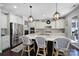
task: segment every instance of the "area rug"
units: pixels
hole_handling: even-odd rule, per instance
[[[12,51],[17,53],[21,51],[23,48],[24,47],[23,44],[20,44],[20,45],[16,47],[11,50]]]

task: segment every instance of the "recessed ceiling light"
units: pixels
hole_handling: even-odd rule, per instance
[[[17,8],[17,6],[13,6],[13,8]]]

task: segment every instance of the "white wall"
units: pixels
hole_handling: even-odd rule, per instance
[[[0,10],[0,54],[2,51],[2,46],[1,35],[1,8]]]
[[[19,24],[23,24],[23,18],[19,16],[13,15],[15,14],[10,14],[9,16],[10,18],[10,22]]]
[[[67,15],[65,20],[66,20],[67,23],[66,30],[67,37],[72,39],[71,29],[72,25],[72,17],[77,16],[79,16],[79,7],[77,7],[77,8]]]

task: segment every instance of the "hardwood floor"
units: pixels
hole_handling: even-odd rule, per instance
[[[18,53],[14,52],[9,49],[5,51],[4,50],[2,54],[0,54],[0,56],[21,56],[21,51]],[[31,50],[31,54],[30,52],[31,56],[35,56],[36,55],[33,50],[32,52]],[[24,56],[28,56],[28,54],[26,53],[24,53]]]
[[[0,54],[0,56],[21,56],[21,51],[18,53],[13,52],[9,49],[4,51],[2,52],[4,53]],[[79,56],[79,50],[73,47],[70,47],[69,56]],[[30,54],[30,56],[36,56],[36,53],[32,50]],[[26,53],[24,53],[24,56],[28,56],[28,54]],[[48,53],[47,56],[49,56]],[[59,54],[59,56],[60,56],[60,55]],[[62,56],[63,56],[63,55],[62,54]]]

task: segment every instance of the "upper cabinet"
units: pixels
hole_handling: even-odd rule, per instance
[[[29,24],[31,27],[35,27],[37,29],[41,29],[42,27],[42,29],[47,27],[50,26],[51,26],[52,29],[64,29],[65,27],[65,20],[64,19],[60,19],[56,21],[50,21],[50,23],[48,25],[47,22],[37,21],[35,21]]]
[[[9,16],[10,18],[10,22],[19,24],[23,24],[23,18],[22,17],[11,14]]]
[[[35,29],[44,28],[45,25],[44,22],[39,21],[35,21],[29,24],[31,28],[32,27],[33,27],[37,28]]]
[[[1,14],[1,20],[2,18],[1,23],[1,28],[7,28],[8,24],[7,26],[8,20],[8,15],[7,15],[4,13]]]
[[[65,27],[65,20],[64,19],[60,19],[56,21],[56,28],[59,29],[64,29]]]

